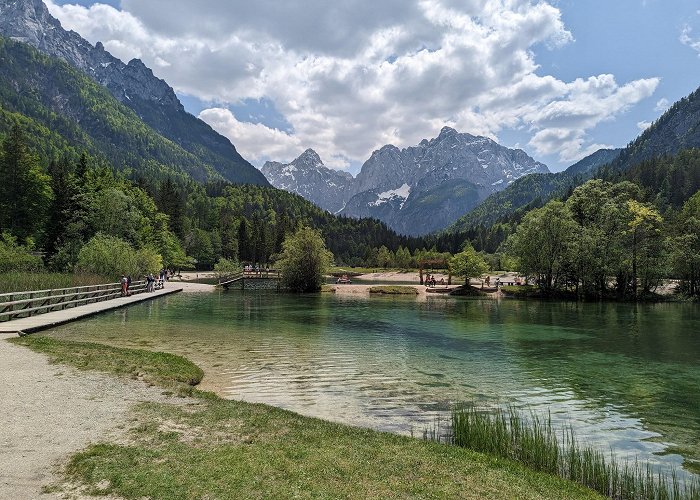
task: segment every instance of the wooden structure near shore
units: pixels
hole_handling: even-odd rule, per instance
[[[108,284],[94,285],[57,289],[17,292],[0,294],[0,322],[19,318],[32,316],[103,301],[121,297],[121,283],[109,283]],[[137,281],[132,283],[129,289],[130,296],[146,292],[146,281]]]
[[[261,270],[257,271],[241,271],[222,277],[218,281],[219,285],[226,289],[235,288],[243,290],[280,290],[282,277],[280,271],[276,270]]]
[[[50,295],[46,295],[46,291],[22,292],[26,294],[36,294],[41,293],[42,297],[36,297],[31,300],[41,301],[50,301],[43,305],[25,308],[23,317],[15,317],[11,320],[0,322],[0,337],[4,334],[24,334],[42,330],[97,314],[103,312],[146,301],[182,291],[182,288],[175,286],[163,288],[146,293],[144,283],[132,283],[132,296],[121,297],[121,288],[114,294],[114,283],[101,290],[77,291],[80,298],[69,300],[65,297],[62,303],[55,302],[61,296],[72,296],[72,292]],[[98,285],[88,288],[105,287],[109,285]],[[0,305],[8,307],[7,300]],[[20,309],[12,314],[23,313]],[[35,309],[30,316],[29,309]],[[136,294],[135,286],[140,288]],[[65,291],[74,289],[62,289]]]

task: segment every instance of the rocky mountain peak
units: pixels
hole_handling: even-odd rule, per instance
[[[348,173],[332,169],[325,166],[317,153],[312,149],[308,149],[291,162],[286,164],[279,162],[268,161],[263,166],[261,170],[270,183],[275,187],[295,193],[313,202],[322,208],[334,213],[342,209],[348,196],[348,191],[354,178]]]
[[[302,163],[306,165],[313,166],[322,166],[323,163],[320,157],[313,149],[309,148],[304,151],[300,156],[295,159],[292,163]]]
[[[448,126],[444,126],[441,130],[438,136],[438,139],[443,139],[450,136],[454,136],[458,134],[458,132],[454,129]]]
[[[139,59],[134,59],[125,64],[105,50],[104,45],[100,42],[93,46],[76,32],[64,30],[58,20],[51,16],[47,8],[41,0],[0,0],[0,35],[22,42],[30,44],[42,52],[61,59],[84,72],[111,91],[115,97],[126,104],[135,97],[148,101],[152,101],[180,110],[184,109],[170,86],[164,81],[154,76],[151,70]]]

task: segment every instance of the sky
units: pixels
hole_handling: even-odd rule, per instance
[[[244,157],[259,168],[267,160],[289,162],[308,148],[314,148],[327,166],[356,173],[371,153],[386,144],[407,147],[437,136],[443,126],[492,138],[504,146],[520,148],[558,172],[601,147],[622,147],[635,138],[672,104],[700,86],[700,1],[691,0],[345,0],[336,3],[325,0],[104,0],[45,0],[52,15],[93,44],[100,40],[108,51],[126,62],[137,57],[174,88],[186,109],[230,139]]]

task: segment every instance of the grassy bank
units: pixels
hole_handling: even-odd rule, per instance
[[[34,335],[12,339],[13,343],[26,346],[33,350],[47,355],[52,363],[68,364],[82,370],[94,370],[142,380],[148,384],[158,386],[182,395],[193,394],[193,387],[199,383],[204,375],[203,371],[193,363],[183,357],[170,354],[145,350],[125,349],[99,344],[58,340],[48,337]]]
[[[0,293],[7,293],[23,291],[67,288],[79,286],[102,284],[113,282],[117,283],[117,277],[106,278],[98,275],[87,274],[57,273],[37,273],[15,272],[9,272],[7,273],[0,273]]]
[[[482,454],[458,447],[326,422],[268,406],[226,400],[191,389],[201,373],[193,364],[177,356],[29,336],[12,341],[48,355],[56,362],[132,377],[137,376],[170,391],[190,391],[192,395],[184,405],[153,403],[138,405],[129,441],[93,445],[73,456],[65,470],[66,481],[87,485],[88,493],[135,498],[267,498],[271,497],[334,498],[419,497],[444,498],[598,498],[595,493],[574,483],[528,469],[511,460]]]

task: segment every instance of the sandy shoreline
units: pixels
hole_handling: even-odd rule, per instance
[[[0,426],[0,446],[3,470],[0,474],[0,499],[66,498],[61,493],[42,493],[42,487],[62,478],[57,472],[70,455],[92,443],[123,440],[132,424],[131,415],[132,408],[141,402],[155,401],[181,405],[189,403],[187,399],[165,396],[162,389],[147,386],[143,383],[97,372],[80,371],[69,366],[50,364],[46,356],[0,339],[0,386],[2,390],[0,405],[3,420]]]

